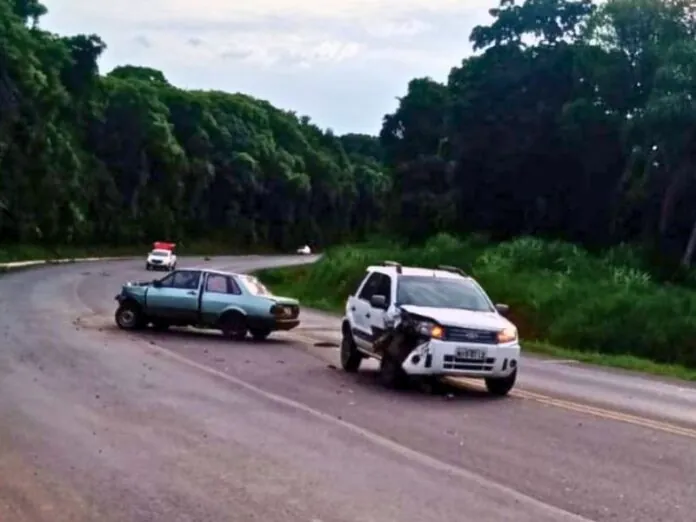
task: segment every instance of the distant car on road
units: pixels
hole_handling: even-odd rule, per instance
[[[142,329],[149,324],[158,329],[166,329],[172,326],[192,326],[200,328],[221,330],[224,336],[241,341],[249,332],[255,340],[264,340],[274,331],[288,331],[299,325],[300,303],[294,298],[275,296],[254,276],[206,269],[178,269],[161,279],[148,282],[126,283],[115,298],[119,304],[115,314],[116,324],[124,330]]]
[[[308,245],[304,245],[296,250],[296,253],[302,255],[311,255],[312,252],[310,247]]]
[[[356,372],[363,358],[375,358],[380,360],[380,377],[385,384],[391,386],[404,381],[407,376],[435,377],[450,376],[484,379],[489,392],[496,395],[507,395],[515,384],[521,352],[517,328],[503,316],[509,311],[507,305],[493,303],[480,285],[473,279],[454,267],[442,266],[437,269],[408,267],[392,262],[384,262],[383,266],[370,266],[355,293],[347,299],[342,327],[341,364],[345,371]]]
[[[176,243],[160,242],[155,242],[153,245],[153,249],[148,255],[146,262],[146,270],[155,270],[162,269],[170,271],[175,270],[177,262],[177,256],[173,253],[176,246]]]

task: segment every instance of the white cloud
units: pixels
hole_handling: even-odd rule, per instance
[[[368,19],[373,17],[398,16],[415,12],[453,12],[491,7],[493,2],[481,0],[344,0],[337,2],[322,0],[200,0],[193,2],[189,0],[149,0],[145,1],[125,0],[112,3],[96,2],[92,0],[46,0],[47,5],[54,11],[59,10],[68,15],[76,10],[85,15],[96,18],[100,17],[129,22],[155,20],[194,20],[216,23],[226,20],[238,21],[266,16],[289,15],[299,18],[314,17],[328,19]]]
[[[381,38],[389,38],[403,36],[412,36],[424,33],[432,29],[431,25],[416,19],[404,21],[387,21],[373,25],[369,25],[366,30],[370,35]]]
[[[162,70],[171,81],[182,86],[246,92],[313,117],[317,122],[340,131],[375,131],[384,113],[392,110],[396,96],[403,95],[408,80],[416,76],[431,76],[440,80],[470,52],[468,37],[472,27],[487,20],[487,10],[499,0],[315,0],[124,0],[104,3],[91,0],[44,0],[50,13],[42,22],[45,28],[64,34],[98,33],[109,46],[100,63],[103,71],[124,63],[149,66]]]
[[[187,38],[175,31],[157,32],[148,39],[153,57],[158,57],[170,66],[185,63],[208,64],[212,67],[221,60],[241,62],[264,67],[302,65],[305,67],[330,63],[340,63],[357,57],[365,48],[363,44],[351,40],[332,37],[330,34],[281,32],[248,31],[231,34],[221,31],[207,33],[204,39],[192,37]]]

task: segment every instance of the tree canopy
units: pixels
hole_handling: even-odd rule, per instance
[[[118,67],[105,76],[99,75],[98,60],[106,46],[97,35],[60,36],[41,30],[38,22],[47,9],[35,0],[0,0],[0,239],[5,242],[124,243],[158,239],[217,235],[238,246],[262,244],[285,248],[310,241],[324,245],[371,232],[384,218],[384,195],[390,180],[379,159],[380,147],[376,137],[357,135],[338,137],[295,115],[247,95],[183,90],[171,85],[161,71],[129,65]]]
[[[504,0],[490,12],[492,23],[473,29],[470,40],[478,51],[452,70],[445,85],[423,78],[412,81],[396,112],[385,116],[381,137],[386,164],[395,168],[394,186],[400,196],[395,215],[432,217],[428,219],[398,219],[391,221],[406,236],[419,240],[432,234],[435,221],[440,230],[459,232],[486,232],[500,239],[526,234],[557,237],[595,247],[637,241],[690,265],[696,245],[696,133],[696,7],[688,0],[607,0],[597,5],[588,0]]]
[[[124,243],[143,240],[219,234],[239,245],[265,244],[283,248],[310,241],[323,245],[356,239],[383,230],[417,241],[441,231],[459,233],[483,232],[498,240],[528,234],[560,238],[598,248],[624,242],[639,242],[668,257],[690,264],[696,249],[696,9],[690,0],[525,0],[503,0],[490,10],[491,23],[474,29],[469,37],[476,52],[452,69],[444,84],[428,78],[413,78],[394,112],[385,116],[379,136],[354,135],[337,136],[298,116],[247,95],[183,90],[171,85],[161,71],[126,64],[100,76],[97,63],[106,46],[97,35],[58,36],[40,29],[40,18],[47,10],[36,0],[0,0],[0,237],[4,241],[99,242]]]

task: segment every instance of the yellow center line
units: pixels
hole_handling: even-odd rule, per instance
[[[608,420],[617,421],[666,433],[690,438],[696,440],[696,430],[652,419],[588,405],[581,403],[557,398],[517,388],[510,391],[510,396],[570,411]],[[486,392],[485,386],[480,380],[464,378],[447,377],[445,380],[458,388],[472,388]],[[323,340],[293,333],[289,336],[310,347]],[[321,357],[334,363],[335,356],[327,354]]]
[[[567,410],[585,414],[604,419],[622,422],[671,434],[696,439],[696,430],[664,422],[643,417],[588,405],[576,402],[561,399],[520,389],[510,391],[511,396]],[[485,386],[476,380],[457,378],[446,379],[457,387],[471,387],[485,391]]]

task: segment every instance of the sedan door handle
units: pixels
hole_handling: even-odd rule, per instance
[[[367,318],[370,318],[371,316],[370,312],[369,314],[368,312],[366,315]]]
[[[191,291],[187,292],[188,295],[192,295],[193,296],[197,295],[197,292],[195,291]]]

